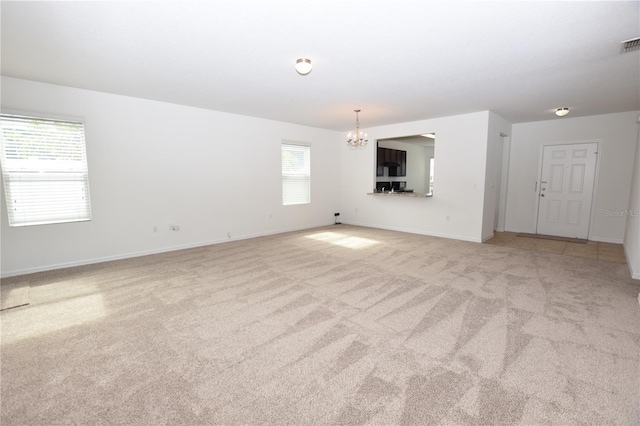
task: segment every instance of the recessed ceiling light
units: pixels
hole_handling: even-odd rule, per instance
[[[420,136],[428,138],[435,139],[435,133],[430,133],[426,134],[421,134]]]
[[[569,109],[568,107],[564,107],[562,108],[558,108],[555,113],[558,116],[563,117],[569,114]]]
[[[302,58],[298,59],[297,59],[295,67],[296,71],[301,75],[306,75],[310,73],[312,69],[312,67],[310,59]]]

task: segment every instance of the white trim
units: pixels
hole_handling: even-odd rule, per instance
[[[77,261],[41,266],[40,267],[9,271],[2,271],[0,278],[5,278],[36,273],[88,265],[119,260],[134,258],[163,253],[219,244],[235,241],[291,232],[333,225],[333,222],[319,224],[296,228],[287,228],[279,230],[242,235],[238,237],[234,236],[232,239],[224,238],[183,245],[173,246],[156,249],[133,252],[117,255],[94,258]]]
[[[632,263],[629,260],[631,256],[630,255],[627,251],[627,249],[625,245],[624,247],[624,251],[631,277],[636,280],[640,280],[640,270],[636,271],[634,271]],[[639,294],[639,304],[640,302],[640,292]]]
[[[501,182],[499,196],[498,219],[498,223],[496,231],[503,232],[506,230],[507,206],[507,202],[510,170],[511,150],[511,137],[501,132],[503,148],[503,157],[501,163]]]
[[[607,237],[589,236],[588,240],[591,241],[607,243],[616,244],[623,244],[623,239],[621,238],[611,238]]]
[[[311,147],[313,145],[309,142],[297,141],[285,139],[282,139],[281,141],[281,145],[283,144],[292,145],[303,146],[307,147]]]
[[[504,232],[521,233],[535,234],[535,229],[519,228],[506,228]]]
[[[279,230],[242,235],[231,239],[223,238],[195,243],[127,253],[119,255],[101,257],[72,262],[68,262],[18,270],[10,271],[2,271],[0,278],[6,278],[17,276],[94,264],[133,258],[194,248],[226,243],[234,241],[298,231],[333,225],[333,221],[325,223],[302,227],[286,228]],[[481,243],[493,237],[493,232],[490,237],[485,237],[481,240],[453,234],[420,232],[410,229],[394,227],[384,227],[372,224],[351,222],[342,222],[349,225],[375,228],[450,239],[472,242]],[[594,241],[622,244],[619,240],[602,238],[589,240]],[[640,280],[640,271],[633,271],[630,263],[628,263],[631,275],[633,279]],[[505,232],[530,233],[532,231],[524,229],[520,230],[515,229],[511,229]],[[629,258],[625,247],[625,255]]]
[[[611,238],[605,237],[589,236],[588,241],[600,242],[616,244],[623,244],[622,239]],[[504,231],[506,232],[519,233],[535,234],[535,230],[520,228],[510,228]]]
[[[350,221],[348,222],[341,222],[344,224],[380,229],[409,233],[413,234],[430,236],[463,241],[479,243],[482,243],[482,240],[478,238],[473,238],[465,236],[459,235],[440,233],[432,233],[411,229],[406,228],[381,226],[382,225],[360,222],[354,222]]]
[[[5,115],[11,115],[24,117],[35,118],[44,120],[61,121],[66,121],[73,122],[82,123],[86,125],[86,119],[82,117],[74,116],[66,116],[62,115],[39,112],[35,112],[9,109],[5,108],[1,108],[0,114]]]

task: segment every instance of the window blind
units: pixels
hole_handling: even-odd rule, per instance
[[[283,205],[305,204],[310,202],[310,146],[282,143],[282,201]]]
[[[83,123],[1,114],[0,119],[2,143],[1,160],[8,216],[10,226],[20,226],[91,220],[88,171]]]

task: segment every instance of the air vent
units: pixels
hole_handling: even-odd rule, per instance
[[[624,41],[621,42],[621,53],[629,52],[631,51],[640,50],[640,37]]]

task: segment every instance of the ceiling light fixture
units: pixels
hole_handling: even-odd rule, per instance
[[[563,117],[569,114],[569,109],[568,107],[564,107],[562,108],[558,108],[555,113],[557,116],[562,117]]]
[[[348,147],[354,149],[359,148],[363,148],[367,145],[368,139],[367,134],[360,131],[359,126],[359,121],[358,114],[361,110],[357,109],[353,111],[356,113],[355,131],[348,134],[347,139],[347,143]]]
[[[296,71],[301,75],[306,75],[310,73],[312,69],[312,67],[310,59],[303,58],[299,58],[296,62],[295,67]]]

